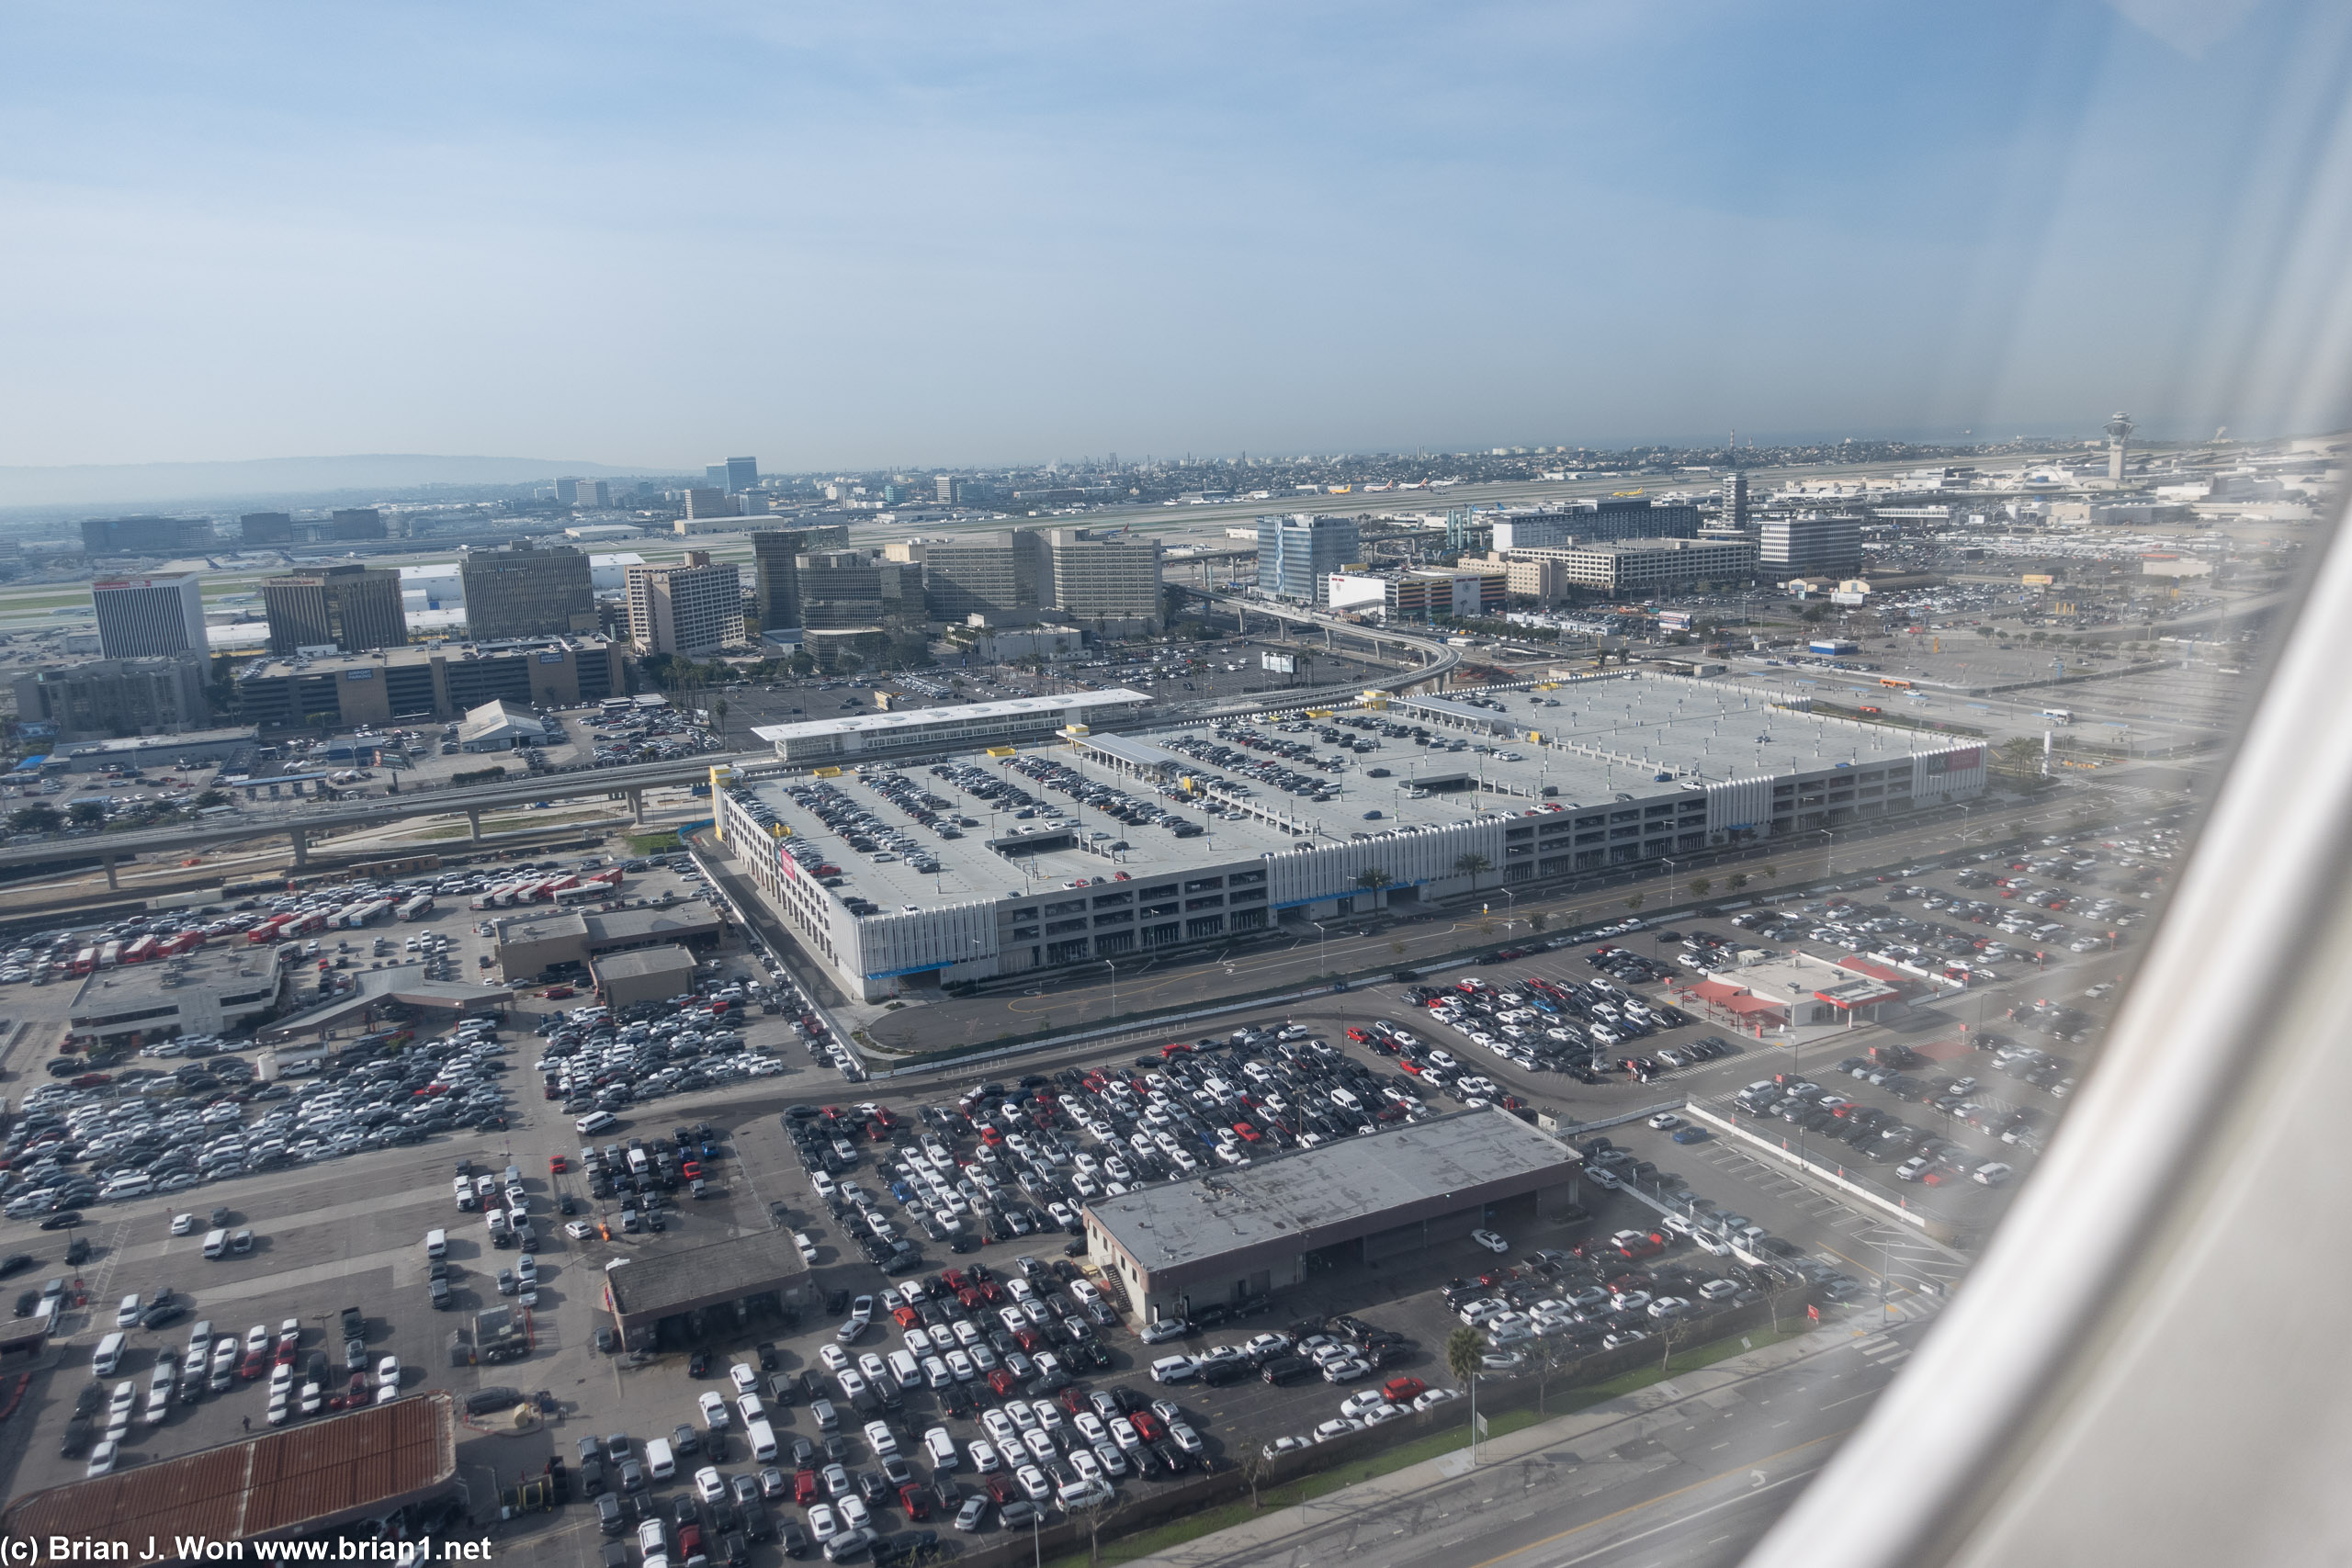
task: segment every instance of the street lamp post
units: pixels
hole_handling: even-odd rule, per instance
[[[1111,995],[1109,1013],[1105,1022],[1114,1022],[1116,1016],[1116,969],[1115,963],[1108,959],[1102,961],[1110,974]]]

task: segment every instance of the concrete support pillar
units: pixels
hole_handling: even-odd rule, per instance
[[[307,867],[307,829],[300,825],[289,828],[289,836],[292,843],[294,863],[299,868]]]
[[[480,807],[466,807],[465,812],[469,823],[471,840],[476,842],[480,842],[481,839],[481,813]]]
[[[645,820],[644,805],[644,791],[640,788],[631,788],[625,792],[632,813],[633,821],[641,826]]]
[[[117,857],[109,852],[102,856],[102,863],[109,888],[118,889],[119,886],[117,875]]]

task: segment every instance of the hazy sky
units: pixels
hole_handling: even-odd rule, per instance
[[[0,465],[183,460],[367,452],[495,453],[678,467],[751,451],[770,469],[1178,452],[1295,451],[1808,434],[2089,432],[2116,407],[2176,434],[2306,428],[2340,417],[2337,378],[2352,361],[2352,165],[2346,9],[2323,0],[2041,0],[2030,4],[1183,5],[157,5],[17,2],[0,11]]]

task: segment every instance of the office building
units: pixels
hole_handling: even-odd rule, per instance
[[[712,565],[707,551],[689,551],[683,561],[672,564],[634,566],[628,569],[626,585],[631,640],[641,654],[670,654],[691,658],[707,657],[741,636],[743,615],[740,573],[732,565]]]
[[[759,630],[787,629],[802,625],[797,580],[797,558],[802,554],[847,547],[847,527],[837,525],[801,529],[754,531],[750,536],[753,550],[752,589]]]
[[[596,510],[608,509],[612,504],[609,485],[605,480],[576,478],[563,478],[557,480],[555,486],[555,498],[559,503]]]
[[[1657,504],[1645,497],[1612,497],[1543,512],[1507,514],[1495,520],[1489,547],[1500,553],[1521,548],[1635,538],[1696,537],[1702,526],[1698,506],[1688,503]]]
[[[1756,546],[1746,539],[1719,538],[1631,539],[1512,550],[1506,562],[1541,561],[1551,563],[1552,571],[1532,576],[1522,573],[1520,581],[1556,595],[1573,591],[1611,595],[1638,594],[1700,584],[1734,583],[1747,581],[1756,575]]]
[[[465,556],[461,568],[468,631],[472,639],[482,641],[594,631],[597,622],[589,557],[570,546],[537,547],[519,541],[505,550],[476,550]]]
[[[1467,619],[1500,615],[1508,606],[1509,569],[1499,564],[1479,567],[1415,570],[1387,580],[1385,610],[1390,620],[1424,621],[1439,617]]]
[[[1040,596],[1038,563],[1044,552],[1016,550],[1017,531],[1001,531],[888,546],[885,554],[895,559],[922,564],[928,616],[933,622],[962,624],[979,615],[987,625],[1015,625],[1036,620]]]
[[[164,657],[184,653],[209,654],[198,573],[190,573],[169,577],[97,580],[91,585],[100,651],[107,659]]]
[[[381,540],[387,537],[386,521],[381,512],[373,508],[335,510],[332,513],[326,536],[335,541]]]
[[[137,515],[107,519],[85,519],[80,525],[85,553],[94,556],[123,555],[165,557],[204,554],[215,547],[216,539],[209,519]]]
[[[641,556],[634,552],[594,553],[589,557],[593,589],[598,596],[612,595],[617,597],[625,593],[626,573],[628,567],[646,564]]]
[[[205,691],[206,660],[198,653],[184,653],[170,657],[102,660],[19,674],[14,683],[18,725],[55,725],[54,739],[61,744],[202,729],[211,722]]]
[[[865,551],[835,550],[806,553],[796,558],[796,589],[803,628],[833,631],[882,627],[888,621],[926,620],[923,592],[925,568],[920,563],[894,560]]]
[[[956,477],[945,474],[941,474],[934,477],[935,499],[940,504],[953,504],[963,499],[959,492],[962,482]]]
[[[757,488],[759,481],[756,458],[752,457],[729,457],[723,466],[724,488],[731,493],[739,493]]]
[[[1325,604],[1329,576],[1358,561],[1358,529],[1354,518],[1347,516],[1301,513],[1261,516],[1258,520],[1258,561],[1260,591],[1271,596],[1315,604]]]
[[[403,646],[408,638],[401,574],[395,570],[341,564],[263,580],[264,604],[269,626],[269,651],[290,654],[300,649],[331,647],[347,652]]]
[[[571,636],[506,642],[403,647],[367,653],[263,658],[243,666],[236,677],[242,709],[248,720],[267,729],[323,722],[339,728],[425,719],[451,722],[493,700],[536,707],[572,707],[626,695],[625,647],[601,636]]]
[[[1436,739],[1485,742],[1532,720],[1443,699],[1384,698],[1385,717],[1430,733],[1396,778],[1304,793],[1266,791],[1213,760],[1231,743],[1231,720],[1111,734],[1146,711],[1151,699],[1132,690],[1074,694],[1058,713],[1047,699],[861,715],[758,729],[778,758],[737,765],[716,798],[721,845],[848,994],[869,1001],[931,987],[1198,949],[1286,925],[1451,899],[1860,822],[1977,795],[1985,785],[1984,744],[1805,713],[1796,694],[1630,672],[1578,682],[1532,740],[1522,730],[1504,751],[1440,751]],[[877,756],[926,777],[933,759],[949,770],[933,788],[968,797],[960,812],[985,825],[953,840],[924,835],[919,853],[885,863],[852,846],[861,816],[898,820],[887,780],[860,778],[854,763]],[[1035,802],[1057,803],[1075,775],[1096,790],[1064,827],[1012,821],[1012,813]],[[988,750],[1057,737],[1065,746],[1009,758]]]
[[[705,476],[707,487],[724,491],[727,487],[728,475],[727,467],[724,463],[707,465]]]
[[[684,516],[690,519],[710,519],[741,515],[735,500],[722,488],[693,488],[684,492]]]
[[[1080,624],[1122,623],[1121,634],[1158,630],[1163,623],[1159,546],[1157,541],[1125,536],[1094,538],[1077,529],[1044,530],[1049,563],[1051,608]]]
[[[289,513],[279,512],[243,513],[239,519],[242,543],[247,546],[261,546],[291,543],[293,538],[293,523]]]
[[[1856,516],[1809,514],[1765,517],[1760,524],[1758,541],[1759,569],[1767,577],[1776,579],[1812,574],[1849,573],[1860,568],[1860,519]]]
[[[1724,528],[1745,531],[1749,524],[1748,479],[1745,471],[1734,470],[1724,479],[1722,485],[1722,501],[1720,525]]]

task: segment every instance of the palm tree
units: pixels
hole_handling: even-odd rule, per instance
[[[1529,919],[1531,929],[1539,933],[1546,928],[1550,917],[1545,911],[1538,910],[1531,913]]]
[[[1393,884],[1393,876],[1384,870],[1377,868],[1368,868],[1361,873],[1356,879],[1356,886],[1378,895],[1381,891]]]
[[[1491,859],[1474,851],[1460,855],[1453,864],[1453,868],[1456,873],[1467,875],[1474,879],[1493,868]]]
[[[718,697],[711,702],[710,708],[715,723],[715,727],[723,738],[725,734],[725,723],[729,705],[724,697]]]
[[[1458,1383],[1466,1387],[1472,1378],[1480,1371],[1486,1348],[1485,1337],[1476,1329],[1465,1325],[1452,1331],[1444,1343],[1444,1358],[1446,1368]]]
[[[1703,876],[1694,879],[1690,885],[1690,889],[1694,897],[1702,898],[1705,897],[1713,886],[1711,880]]]

